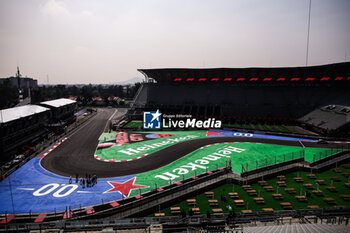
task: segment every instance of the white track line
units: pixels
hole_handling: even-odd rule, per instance
[[[110,117],[107,121],[105,126],[103,132],[105,132],[105,130],[108,124],[113,118],[115,114],[116,114],[118,110],[116,109],[115,111]]]

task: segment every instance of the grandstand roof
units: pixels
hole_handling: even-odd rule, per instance
[[[16,120],[22,118],[37,114],[42,112],[49,111],[50,109],[37,105],[23,105],[25,106],[21,106],[7,109],[0,110],[1,111],[0,118],[0,123],[5,123]]]
[[[74,100],[69,99],[65,98],[61,98],[59,99],[53,100],[42,102],[40,104],[48,106],[57,108],[67,105],[72,104],[77,102]]]
[[[214,82],[237,83],[308,83],[312,83],[316,82],[327,83],[333,82],[340,83],[350,83],[350,62],[345,62],[343,63],[338,63],[318,66],[298,67],[280,67],[258,68],[175,68],[153,69],[139,69],[138,71],[145,75],[146,79],[151,78],[158,82],[172,82],[176,83],[187,82],[191,82],[210,83]]]

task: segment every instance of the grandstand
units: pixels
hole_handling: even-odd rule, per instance
[[[145,75],[145,82],[136,94],[132,108],[129,112],[130,119],[141,119],[141,113],[145,110],[160,109],[161,113],[174,114],[190,114],[197,118],[211,117],[220,118],[226,123],[234,123],[238,120],[244,120],[249,122],[270,121],[278,121],[289,124],[317,108],[328,105],[337,105],[350,106],[350,95],[348,91],[350,84],[350,63],[346,62],[319,66],[307,67],[267,68],[222,68],[200,69],[139,69],[141,73]]]
[[[345,106],[333,105],[329,105],[317,109],[307,114],[301,118],[299,120],[303,123],[312,128],[316,131],[324,132],[330,135],[341,135],[344,137],[350,137],[350,107]]]

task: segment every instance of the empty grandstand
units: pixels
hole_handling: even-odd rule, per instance
[[[134,102],[129,112],[131,119],[141,119],[141,113],[145,110],[160,109],[162,113],[173,114],[190,114],[196,117],[214,117],[223,119],[227,123],[233,123],[238,120],[255,121],[280,121],[289,122],[299,118],[319,107],[327,105],[350,105],[350,95],[348,91],[350,84],[350,62],[308,67],[266,68],[223,68],[201,69],[140,69],[139,71],[145,75],[146,82],[141,87],[135,97]]]
[[[314,110],[306,115],[299,119],[302,123],[316,131],[317,131],[331,135],[341,135],[345,137],[350,137],[350,107],[345,106],[333,105],[329,105]]]

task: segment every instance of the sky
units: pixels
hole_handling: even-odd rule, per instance
[[[18,64],[23,75],[38,79],[39,84],[82,84],[113,83],[144,76],[136,69],[163,68],[259,67],[306,66],[306,56],[309,0],[146,0],[0,0],[0,78],[14,76]],[[308,65],[315,65],[350,61],[350,0],[313,0],[311,10],[309,56]]]

